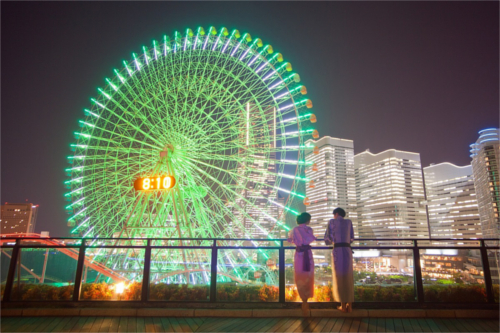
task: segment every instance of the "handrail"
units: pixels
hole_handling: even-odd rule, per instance
[[[210,302],[216,302],[216,290],[217,278],[218,252],[223,249],[269,249],[278,250],[279,296],[279,302],[285,302],[285,250],[295,248],[291,246],[285,245],[286,239],[257,239],[197,238],[87,238],[65,237],[47,237],[36,234],[9,234],[0,236],[0,248],[13,248],[4,294],[2,302],[11,302],[15,268],[20,264],[19,260],[20,250],[24,248],[48,248],[52,246],[63,253],[77,260],[77,268],[74,286],[73,301],[80,302],[80,294],[84,265],[88,266],[117,281],[123,281],[127,280],[122,275],[110,268],[100,263],[91,262],[85,253],[86,249],[102,247],[109,248],[139,248],[145,250],[142,270],[144,273],[142,285],[141,301],[148,301],[149,295],[151,256],[151,249],[170,248],[212,249],[210,269],[211,274],[210,293]],[[482,262],[487,299],[488,303],[494,303],[490,265],[487,251],[500,249],[499,245],[491,246],[486,246],[487,241],[500,241],[495,238],[480,239],[476,238],[449,238],[429,239],[425,238],[407,239],[388,238],[363,239],[357,238],[353,242],[412,242],[407,245],[397,245],[371,244],[352,246],[353,249],[384,249],[407,250],[412,252],[414,266],[413,270],[417,300],[421,305],[424,301],[422,274],[420,263],[420,250],[442,247],[446,249],[479,249]],[[145,241],[145,245],[114,245],[110,244],[91,246],[86,243],[91,240],[93,245],[100,240],[129,241]],[[275,242],[279,244],[271,246],[244,246],[219,244],[219,242],[227,243],[233,241],[244,241]],[[185,242],[189,240],[200,242],[209,241],[210,245],[152,245],[152,241],[181,241]],[[478,242],[478,245],[469,245],[461,246],[457,244],[446,245],[440,244],[418,246],[419,241],[432,242],[436,241],[443,242]],[[82,241],[77,245],[69,245],[60,241],[61,239],[68,240],[77,240]],[[20,244],[27,240],[36,240],[46,245],[34,244]],[[331,246],[312,246],[312,249],[331,249]],[[15,242],[15,245],[3,245],[8,242]],[[324,239],[316,239],[321,242]]]
[[[92,238],[70,237],[47,237],[32,233],[33,236],[24,237],[24,234],[1,234],[0,239],[4,238],[7,239],[15,239],[19,238],[26,239],[38,239],[42,238],[47,239],[84,240],[82,239],[91,240],[132,240],[136,241],[141,240],[147,241],[148,240],[167,240],[171,241],[180,240],[184,241],[188,240],[205,241],[259,241],[263,242],[268,241],[287,241],[287,238],[279,238],[275,239],[265,238],[256,238],[252,239],[246,238],[172,238],[126,238],[100,237]],[[498,238],[354,238],[354,242],[363,241],[416,241],[468,241],[500,241]],[[324,238],[317,238],[316,241],[324,241]]]

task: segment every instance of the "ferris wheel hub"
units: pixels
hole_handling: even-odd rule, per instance
[[[171,156],[174,152],[174,148],[172,144],[168,144],[164,147],[163,151],[160,152],[160,158],[166,157],[170,154]]]

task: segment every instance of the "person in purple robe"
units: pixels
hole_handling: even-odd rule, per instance
[[[294,277],[298,292],[299,295],[302,300],[302,310],[306,316],[309,309],[308,299],[314,297],[314,262],[310,244],[316,240],[312,228],[308,226],[311,220],[311,215],[305,212],[297,216],[296,222],[299,225],[290,231],[288,242],[292,243],[296,245],[296,249],[294,257]]]
[[[332,263],[332,287],[333,301],[342,303],[338,309],[344,312],[352,312],[352,304],[354,300],[353,258],[353,254],[351,248],[351,244],[354,239],[354,234],[352,221],[348,219],[344,219],[346,212],[341,208],[336,208],[333,212],[334,218],[329,221],[324,239],[327,246],[333,244]]]

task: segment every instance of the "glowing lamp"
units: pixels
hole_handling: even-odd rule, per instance
[[[125,288],[125,284],[122,282],[120,283],[119,283],[115,286],[115,290],[117,294],[121,294],[123,293]]]

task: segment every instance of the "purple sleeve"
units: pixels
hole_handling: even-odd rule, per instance
[[[293,243],[298,246],[304,245],[302,244],[304,243],[302,237],[302,236],[300,232],[297,227],[293,229]]]
[[[351,227],[350,233],[351,243],[354,239],[354,232],[352,222],[351,220]]]

